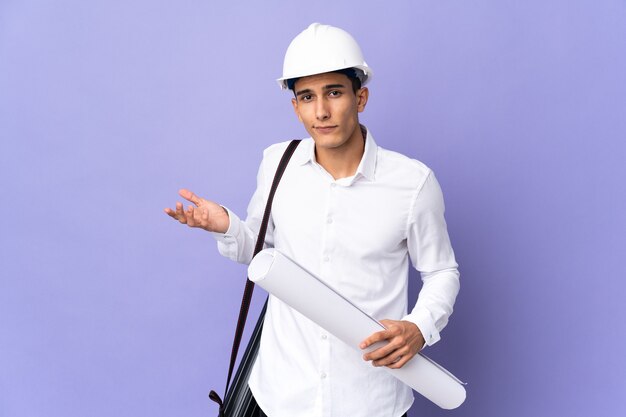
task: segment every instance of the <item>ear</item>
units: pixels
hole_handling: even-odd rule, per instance
[[[367,87],[363,87],[356,92],[357,104],[357,109],[359,113],[364,111],[365,108],[368,101],[369,95],[369,91]]]
[[[294,111],[296,114],[300,122],[303,122],[302,118],[300,114],[298,106],[298,102],[296,98],[292,98],[291,100]]]

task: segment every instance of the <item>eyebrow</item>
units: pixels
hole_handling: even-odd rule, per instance
[[[322,88],[325,90],[337,89],[342,88],[346,88],[346,86],[342,84],[328,84],[330,85],[326,85]],[[299,96],[312,93],[312,89],[306,89],[296,92],[296,96]]]

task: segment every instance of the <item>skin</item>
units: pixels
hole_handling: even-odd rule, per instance
[[[315,153],[317,162],[336,179],[347,177],[354,175],[363,155],[365,142],[359,123],[358,114],[364,111],[369,97],[368,88],[362,88],[354,92],[349,79],[345,74],[326,73],[301,78],[294,85],[295,97],[292,101],[293,108],[297,116],[315,142]],[[424,339],[418,327],[413,322],[393,320],[380,320],[386,329],[371,335],[360,343],[360,349],[366,349],[375,343],[382,342],[383,346],[363,355],[364,361],[371,361],[372,365],[377,367],[384,366],[395,369],[400,368],[422,349],[424,343]],[[185,210],[182,203],[177,202],[174,209],[166,208],[165,213],[182,224],[212,232],[225,233],[229,226],[229,217],[225,209],[217,203],[199,197],[187,189],[181,189],[179,193],[181,197],[193,204]]]
[[[295,97],[291,100],[294,110],[298,118],[315,142],[316,161],[323,167],[336,179],[354,175],[361,160],[364,150],[364,138],[359,125],[358,113],[363,112],[368,101],[369,93],[368,88],[361,88],[354,94],[349,78],[345,74],[331,73],[325,73],[301,78],[294,85]]]
[[[167,208],[164,209],[165,213],[182,224],[185,224],[190,227],[199,228],[212,232],[225,233],[228,229],[230,222],[227,211],[221,206],[214,202],[205,199],[198,196],[189,190],[185,189],[180,189],[179,195],[195,205],[189,205],[185,211],[182,203],[176,201],[175,209]]]

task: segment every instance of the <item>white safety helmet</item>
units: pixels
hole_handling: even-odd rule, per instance
[[[365,61],[360,47],[350,34],[339,28],[314,22],[306,29],[293,39],[289,46],[285,55],[283,69],[283,76],[277,80],[282,89],[288,89],[288,80],[318,74],[352,68],[356,69],[357,75],[361,81],[361,85],[365,85],[371,78],[373,73]]]

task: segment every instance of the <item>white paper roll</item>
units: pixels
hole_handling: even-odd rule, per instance
[[[311,320],[362,354],[358,347],[360,342],[375,332],[383,330],[384,326],[361,310],[312,274],[275,249],[264,249],[254,258],[248,268],[248,278]],[[400,369],[383,368],[388,372],[443,409],[455,409],[464,402],[466,395],[463,383],[438,364],[420,353],[415,356]],[[379,347],[383,344],[375,344],[369,351]],[[321,304],[325,308],[318,308]]]

